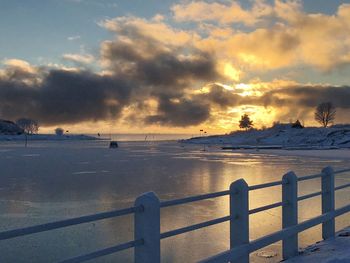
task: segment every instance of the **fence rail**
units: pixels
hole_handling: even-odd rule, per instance
[[[319,174],[298,177],[292,172],[285,174],[281,180],[273,182],[250,186],[242,179],[233,182],[228,190],[160,202],[158,198],[153,192],[145,193],[137,198],[133,207],[74,218],[12,230],[0,232],[0,240],[4,240],[70,226],[111,218],[128,215],[134,215],[134,240],[61,261],[60,263],[74,263],[83,262],[127,249],[134,248],[134,262],[139,263],[160,263],[160,241],[164,239],[225,222],[230,222],[230,249],[201,261],[206,263],[223,262],[229,262],[245,263],[249,262],[249,254],[266,246],[282,240],[282,255],[284,260],[298,254],[298,233],[322,223],[322,238],[326,239],[335,236],[335,218],[346,213],[350,212],[350,204],[335,210],[335,192],[350,187],[350,183],[334,187],[335,175],[350,172],[350,169],[334,171],[331,167],[327,167]],[[161,233],[160,228],[160,209],[223,196],[229,196],[230,215]],[[249,240],[249,215],[250,215],[282,206],[282,230],[252,241]],[[282,186],[282,201],[249,210],[249,192],[276,186]],[[314,218],[298,223],[298,202],[312,198],[321,195],[322,214]],[[321,179],[321,191],[298,196],[298,183],[314,179]]]
[[[65,227],[101,220],[131,214],[138,211],[142,211],[142,207],[131,207],[128,208],[101,213],[90,215],[64,220],[33,226],[6,231],[0,233],[0,240],[4,240],[21,236],[38,233]]]

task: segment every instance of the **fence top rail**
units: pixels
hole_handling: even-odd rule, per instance
[[[255,208],[248,211],[248,212],[250,215],[253,214],[268,210],[279,207],[285,204],[282,202],[277,202],[272,204],[271,204],[260,207]]]
[[[302,181],[314,179],[320,178],[324,175],[321,173],[319,174],[309,175],[296,178],[299,180],[297,181]]]
[[[214,198],[223,196],[231,194],[229,190],[223,190],[225,191],[221,191],[212,193],[204,194],[177,199],[172,200],[162,201],[160,204],[161,207],[167,207],[172,206],[189,203],[191,202]]]
[[[278,181],[266,183],[255,185],[249,186],[249,191],[258,190],[258,189],[262,189],[275,186],[282,185],[283,183],[282,179],[281,181]]]
[[[350,172],[350,168],[346,168],[348,169],[337,170],[339,171],[334,171],[334,174],[345,173],[346,172]]]
[[[309,180],[313,179],[320,178],[323,176],[323,173],[319,173],[319,174],[310,175],[299,177],[298,176],[298,181],[302,181]],[[343,170],[338,170],[333,172],[334,174],[338,174],[343,173],[350,172],[350,169],[341,169]]]
[[[36,233],[47,231],[60,228],[96,221],[111,218],[131,214],[142,210],[142,207],[131,207],[123,209],[89,215],[74,218],[63,220],[32,226],[11,230],[0,232],[0,240],[4,240]]]
[[[166,207],[184,204],[197,201],[224,196],[230,194],[230,190],[223,190],[225,191],[221,191],[212,193],[204,194],[193,196],[178,199],[162,201],[160,205],[162,207]],[[274,181],[276,182],[272,182],[256,185],[250,186],[249,189],[250,191],[255,190],[281,185],[283,184],[283,181]]]

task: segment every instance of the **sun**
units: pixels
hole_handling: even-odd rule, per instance
[[[239,95],[244,96],[253,96],[254,94],[254,89],[252,85],[244,83],[240,83],[235,85],[235,88]]]

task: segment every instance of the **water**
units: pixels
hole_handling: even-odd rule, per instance
[[[280,180],[282,175],[290,170],[294,170],[298,176],[317,173],[325,166],[331,165],[338,169],[347,167],[347,161],[300,157],[265,155],[254,153],[224,152],[215,147],[208,147],[203,152],[203,146],[184,145],[174,142],[141,141],[137,142],[120,142],[120,149],[108,149],[108,141],[86,141],[84,142],[30,142],[29,148],[25,149],[21,143],[7,142],[0,144],[0,231],[84,215],[132,206],[137,195],[150,191],[155,191],[161,200],[166,200],[228,189],[231,182],[243,178],[251,185]],[[133,216],[125,216],[61,229],[0,242],[0,262],[54,262],[128,241],[133,239]],[[228,222],[162,240],[162,262],[194,262],[228,249]],[[162,232],[228,215],[228,197],[221,197],[160,210]],[[277,208],[250,216],[250,238],[255,239],[281,228],[281,209]],[[279,186],[267,189],[254,191],[250,195],[250,209],[280,201],[281,192]],[[300,202],[299,222],[320,214],[320,197]],[[268,259],[252,254],[252,262],[279,262],[281,253],[279,242],[265,249],[260,255],[278,253],[275,257]],[[123,252],[101,258],[92,262],[132,262],[132,250]],[[300,234],[300,245],[304,246],[321,239],[319,226]],[[320,191],[320,180],[313,180],[300,184],[299,195]],[[337,207],[344,205],[350,202],[349,190],[344,190],[337,194]],[[337,185],[346,183],[349,179],[348,175],[337,176]],[[344,216],[337,220],[338,230],[348,224]]]

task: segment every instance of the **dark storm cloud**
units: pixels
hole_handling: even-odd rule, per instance
[[[320,102],[330,101],[337,107],[346,109],[350,108],[350,86],[343,86],[339,87],[331,86],[299,86],[295,87],[292,87],[274,90],[270,91],[266,93],[261,97],[257,98],[252,98],[252,102],[255,104],[260,104],[274,106],[297,106],[305,108],[309,107],[313,107],[317,106]]]
[[[107,68],[112,74],[103,76],[87,71],[48,70],[44,68],[36,69],[37,75],[18,69],[9,68],[5,69],[5,76],[0,77],[0,113],[2,117],[13,120],[22,117],[29,117],[39,121],[43,125],[51,125],[89,121],[106,120],[110,118],[118,118],[124,108],[133,105],[143,105],[144,101],[150,98],[158,102],[157,112],[153,116],[148,116],[141,110],[137,114],[141,115],[146,123],[156,123],[169,126],[185,126],[198,124],[208,119],[210,114],[209,106],[195,98],[186,98],[185,89],[195,81],[204,82],[217,79],[219,75],[216,70],[216,66],[214,58],[208,54],[197,52],[195,56],[186,57],[177,49],[170,50],[161,45],[158,41],[151,39],[146,40],[141,35],[138,39],[134,34],[133,42],[126,42],[118,39],[112,42],[105,42],[102,47],[102,59],[109,64]],[[179,102],[175,104],[171,98],[179,98]]]
[[[210,104],[214,104],[224,109],[228,107],[232,107],[236,106],[240,104],[242,100],[242,97],[236,94],[229,90],[228,90],[217,84],[211,84],[213,85],[209,85],[209,92],[198,96],[203,100]]]
[[[29,117],[39,121],[40,123],[48,125],[106,119],[113,116],[118,117],[123,107],[129,103],[131,89],[129,84],[125,81],[112,77],[101,76],[88,72],[71,72],[59,70],[51,70],[40,84],[36,84],[30,85],[23,82],[16,82],[9,80],[0,80],[0,115],[9,119],[16,119],[22,117]]]
[[[104,60],[110,65],[113,71],[126,75],[130,78],[134,79],[146,85],[151,85],[154,87],[161,86],[162,90],[165,87],[181,89],[186,86],[192,81],[212,81],[222,78],[216,69],[216,61],[212,55],[194,50],[191,51],[192,57],[181,57],[180,55],[183,50],[178,50],[178,48],[174,48],[170,50],[165,50],[160,43],[155,40],[149,39],[146,41],[138,41],[133,38],[133,42],[127,43],[121,41],[105,42],[102,48],[102,55]]]
[[[187,126],[200,124],[208,119],[210,115],[210,105],[197,100],[195,98],[190,100],[185,98],[176,99],[163,96],[159,98],[158,113],[157,115],[148,116],[146,119],[146,123],[151,124],[157,123],[158,124],[170,126],[185,127]]]

